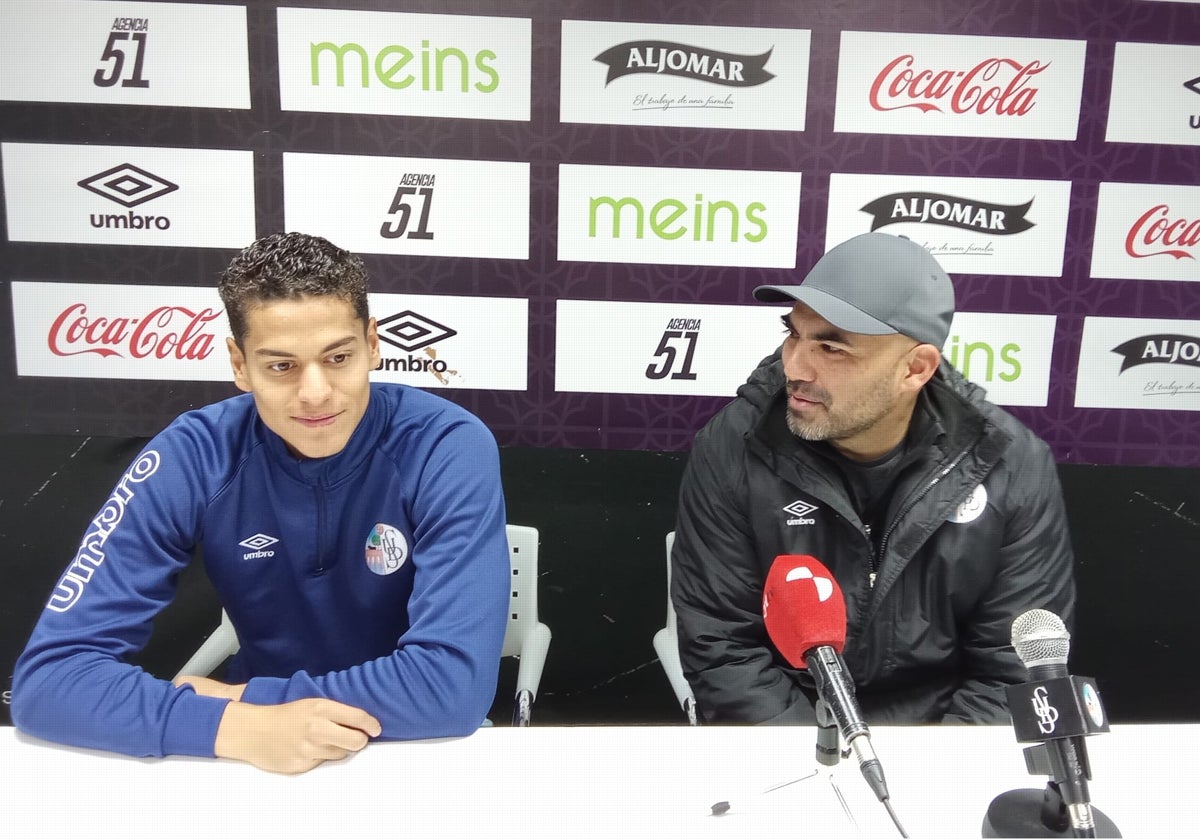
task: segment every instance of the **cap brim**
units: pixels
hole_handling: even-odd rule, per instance
[[[824,291],[799,285],[800,286],[759,286],[752,292],[756,300],[767,303],[778,303],[798,301],[812,308],[816,313],[836,327],[847,332],[868,335],[879,335],[896,334],[898,331],[885,323],[866,314],[859,309]]]

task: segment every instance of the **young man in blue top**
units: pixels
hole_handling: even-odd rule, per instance
[[[370,738],[416,739],[470,734],[481,724],[494,697],[507,611],[509,563],[496,441],[476,417],[448,401],[406,386],[368,382],[380,359],[375,320],[368,315],[365,269],[358,258],[319,237],[289,233],[266,236],[235,257],[218,284],[234,336],[227,341],[236,385],[247,393],[180,416],[146,446],[89,525],[78,553],[55,588],[15,670],[11,717],[21,730],[49,740],[141,756],[176,754],[234,758],[280,773],[302,772],[363,748]],[[228,683],[198,676],[167,683],[126,662],[149,639],[152,619],[174,596],[175,579],[200,545],[207,571],[238,633],[241,649],[227,669]]]

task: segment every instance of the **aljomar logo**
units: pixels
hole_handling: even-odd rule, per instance
[[[868,203],[859,209],[873,216],[871,230],[874,231],[891,224],[906,222],[925,223],[999,235],[1013,235],[1030,229],[1036,225],[1025,218],[1034,199],[1019,205],[1007,205],[969,200],[953,196],[927,192],[901,192],[883,196]]]
[[[1129,339],[1111,350],[1124,358],[1119,373],[1136,366],[1152,363],[1177,364],[1194,367],[1200,367],[1200,338],[1193,336],[1174,334],[1155,334]]]
[[[478,50],[471,56],[456,47],[433,47],[428,40],[422,40],[418,51],[399,44],[385,45],[372,56],[362,45],[351,42],[338,44],[331,41],[313,42],[310,47],[311,85],[316,87],[329,82],[331,75],[337,87],[354,86],[371,87],[373,74],[376,83],[392,90],[412,89],[428,92],[458,91],[466,94],[472,89],[482,93],[491,93],[499,88],[500,76],[492,64],[498,57],[491,49]]]
[[[737,242],[742,239],[752,243],[760,242],[767,237],[768,225],[762,214],[768,209],[762,202],[753,201],[740,208],[732,202],[723,200],[706,200],[702,193],[696,193],[690,206],[677,198],[664,198],[651,205],[648,212],[644,203],[633,197],[593,196],[589,198],[589,237],[596,238],[602,230],[601,221],[606,222],[605,228],[611,229],[611,239],[619,239],[632,233],[633,238],[642,240],[648,230],[656,239],[677,240],[690,233],[691,240],[713,242],[727,237],[729,242]]]
[[[693,79],[731,87],[750,87],[760,85],[776,77],[764,69],[773,51],[769,50],[759,55],[742,55],[665,41],[645,40],[622,43],[597,54],[595,60],[609,67],[605,85],[618,78],[634,74],[663,74]]]

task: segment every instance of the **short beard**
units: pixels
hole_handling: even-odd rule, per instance
[[[868,392],[858,397],[854,411],[840,416],[831,410],[832,401],[826,391],[816,395],[826,407],[826,416],[824,420],[802,423],[788,406],[785,413],[787,427],[792,434],[806,441],[837,441],[853,437],[872,428],[893,409],[896,402],[896,395],[887,377],[882,375],[871,387]],[[787,394],[797,390],[803,393],[804,389],[788,382]]]

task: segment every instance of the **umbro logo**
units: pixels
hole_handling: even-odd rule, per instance
[[[257,559],[271,557],[276,553],[268,548],[279,542],[278,538],[261,533],[257,533],[252,536],[240,541],[238,545],[251,550],[243,554],[243,559]]]
[[[806,502],[802,500],[797,500],[781,508],[784,512],[790,514],[792,517],[786,520],[786,524],[790,526],[815,524],[816,519],[807,516],[817,510],[818,506]]]
[[[132,208],[179,189],[178,185],[131,164],[124,163],[77,182],[79,186],[128,208]]]
[[[456,335],[457,331],[410,310],[405,310],[377,322],[379,336],[382,340],[405,351],[410,353]]]

